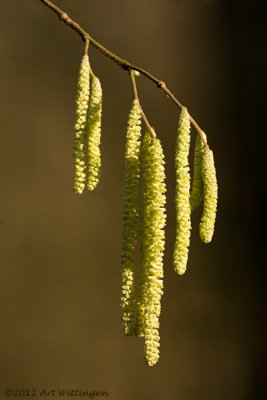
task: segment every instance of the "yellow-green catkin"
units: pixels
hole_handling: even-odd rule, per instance
[[[213,236],[216,217],[218,191],[216,173],[214,162],[213,152],[209,148],[205,148],[203,155],[202,169],[202,173],[204,189],[204,197],[203,212],[200,224],[200,237],[203,242],[208,243],[211,241]]]
[[[204,148],[205,146],[199,135],[197,135],[195,143],[194,162],[193,182],[190,197],[190,201],[191,211],[192,211],[197,207],[198,207],[203,199],[203,190],[202,167],[202,163]],[[202,132],[203,136],[206,142],[206,136],[204,132]]]
[[[152,139],[148,131],[144,137],[142,144],[141,155],[142,198],[141,205],[141,227],[140,231],[141,249],[141,285],[138,303],[137,318],[136,335],[145,337],[145,360],[149,366],[155,365],[159,359],[159,348],[160,344],[159,325],[159,320],[161,309],[161,299],[163,292],[163,261],[165,242],[165,234],[166,212],[165,208],[166,198],[166,194],[164,160],[163,150],[159,139],[155,138]]]
[[[91,91],[89,103],[88,118],[88,168],[87,187],[90,192],[94,191],[98,184],[100,178],[101,158],[100,144],[101,140],[101,125],[102,103],[102,90],[100,82],[98,78],[93,75],[91,82]]]
[[[137,229],[138,205],[138,186],[140,174],[140,158],[141,136],[141,112],[138,101],[134,100],[129,114],[126,138],[125,161],[124,192],[123,226],[122,239],[121,263],[122,273],[122,295],[121,299],[122,315],[122,322],[123,330],[126,335],[133,335],[136,315],[136,300],[135,296],[136,292],[135,287],[136,286],[135,277],[134,259],[136,243]]]
[[[86,151],[85,147],[86,137],[86,131],[88,108],[89,97],[90,89],[90,77],[89,72],[90,68],[88,55],[84,55],[82,61],[80,68],[77,87],[76,106],[76,115],[75,132],[73,149],[75,174],[74,179],[74,192],[77,194],[82,194],[86,184]]]
[[[175,157],[176,177],[176,238],[173,259],[174,268],[177,273],[181,275],[185,273],[187,264],[189,247],[190,242],[191,222],[190,193],[190,172],[188,156],[189,156],[190,138],[190,118],[187,110],[184,106],[180,114],[178,128]]]

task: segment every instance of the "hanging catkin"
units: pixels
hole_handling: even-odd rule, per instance
[[[80,68],[77,87],[76,106],[76,115],[75,132],[73,149],[75,174],[74,179],[74,192],[81,195],[85,187],[86,181],[86,152],[85,148],[86,134],[86,130],[88,107],[90,87],[90,77],[89,72],[90,68],[88,55],[84,55],[82,61]]]
[[[203,242],[208,243],[212,240],[212,235],[213,237],[216,216],[217,204],[218,189],[217,185],[216,172],[214,162],[213,151],[206,147],[203,154],[202,173],[204,189],[204,199],[203,212],[200,224],[200,237]]]
[[[161,297],[163,293],[163,259],[165,243],[165,233],[164,228],[166,220],[166,212],[165,208],[166,198],[165,194],[166,190],[165,183],[164,157],[162,148],[159,139],[152,139],[148,132],[144,136],[142,145],[141,156],[142,193],[141,214],[141,286],[138,303],[136,334],[145,338],[145,358],[148,365],[152,366],[157,363],[159,356],[159,343],[160,339],[159,332],[159,320],[161,308]]]
[[[138,183],[140,174],[141,120],[141,113],[138,101],[134,100],[129,114],[126,138],[125,163],[124,190],[123,230],[122,237],[121,265],[122,269],[122,295],[121,299],[122,315],[122,324],[125,335],[133,335],[135,322],[136,312],[135,285],[135,279],[134,256],[136,244],[138,208]]]
[[[190,242],[191,220],[190,216],[191,212],[190,205],[190,173],[188,157],[189,156],[190,138],[190,118],[187,109],[183,107],[180,114],[178,128],[175,159],[176,175],[176,237],[173,260],[175,270],[179,275],[185,274],[188,257],[188,250]]]
[[[191,211],[192,211],[197,207],[198,207],[203,199],[203,189],[202,168],[202,164],[204,148],[205,146],[199,135],[197,135],[195,144],[194,161],[194,167],[193,180],[191,192],[190,197],[190,201]],[[206,142],[206,136],[204,132],[202,132],[202,134]]]
[[[96,188],[100,178],[101,156],[100,148],[101,136],[101,125],[102,103],[102,91],[100,82],[98,78],[93,75],[91,83],[91,91],[89,103],[88,116],[88,169],[87,186],[88,190],[92,192]]]

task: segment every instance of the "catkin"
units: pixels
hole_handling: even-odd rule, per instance
[[[80,68],[77,87],[76,106],[76,115],[75,132],[73,149],[74,161],[75,174],[74,179],[74,192],[81,195],[85,187],[86,181],[86,153],[85,149],[86,133],[87,118],[88,110],[88,106],[90,87],[90,77],[89,72],[90,68],[88,55],[84,55],[82,61]]]
[[[218,189],[217,185],[216,172],[214,162],[213,152],[209,148],[205,148],[203,156],[202,171],[203,182],[204,188],[204,199],[203,212],[200,224],[200,237],[203,242],[208,243],[212,240],[212,235],[213,237],[216,216],[217,204]]]
[[[203,199],[203,190],[202,167],[202,163],[204,148],[205,146],[199,135],[197,135],[195,144],[194,161],[194,167],[193,180],[191,192],[190,197],[190,201],[191,211],[192,211],[197,207],[198,207]],[[206,142],[206,136],[204,132],[201,133],[203,134],[205,140]]]
[[[91,91],[89,103],[88,116],[88,168],[87,187],[90,192],[94,191],[98,184],[100,178],[101,156],[100,148],[101,136],[101,125],[102,103],[102,92],[101,85],[99,79],[93,75],[91,83]]]
[[[141,121],[141,112],[138,101],[134,100],[129,114],[126,138],[125,163],[124,190],[123,228],[122,237],[121,265],[122,269],[122,295],[121,299],[122,315],[122,324],[125,335],[133,335],[135,322],[136,312],[135,285],[135,278],[134,257],[136,244],[137,228],[138,206],[138,185],[140,174]]]
[[[179,119],[175,158],[176,176],[176,238],[173,259],[174,268],[177,273],[181,275],[185,273],[188,257],[188,253],[190,241],[191,222],[190,193],[190,173],[188,155],[189,157],[190,137],[190,118],[187,110],[184,106],[181,111]]]
[[[145,359],[148,365],[152,366],[157,363],[159,356],[160,337],[159,334],[159,320],[161,309],[161,297],[163,293],[163,259],[165,243],[165,233],[164,229],[166,221],[166,212],[165,208],[166,198],[164,159],[163,151],[159,139],[152,139],[148,132],[144,136],[141,152],[142,199],[141,206],[141,230],[140,234],[141,238],[141,287],[138,302],[136,335],[145,337]]]

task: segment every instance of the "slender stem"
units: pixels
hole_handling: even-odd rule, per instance
[[[139,72],[144,76],[156,84],[160,88],[162,89],[170,100],[174,103],[181,109],[183,106],[169,89],[163,81],[155,77],[144,69],[134,65],[113,53],[98,42],[76,22],[69,17],[66,12],[65,12],[49,0],[38,0],[40,1],[58,15],[59,19],[69,26],[78,33],[82,40],[89,44],[89,43],[103,54],[119,65],[120,67],[129,72],[132,77],[131,70],[135,70]],[[195,128],[197,132],[205,146],[208,146],[203,135],[203,131],[202,130],[190,114],[190,120],[192,124]]]
[[[178,105],[178,107],[182,109],[183,105],[177,100],[170,90],[169,90],[164,82],[161,82],[161,86],[162,90],[166,93],[167,97],[169,97],[174,103]],[[205,146],[208,147],[208,145],[205,139],[205,137],[202,130],[197,123],[190,114],[189,116],[192,124],[194,126],[202,141]]]
[[[84,54],[87,55],[89,51],[90,40],[91,39],[87,38],[86,37],[85,42]]]
[[[138,93],[135,76],[135,71],[132,69],[130,69],[129,72],[134,97],[138,102],[141,113],[141,115],[147,128],[152,138],[155,138],[156,136],[155,132],[153,128],[150,124],[141,106],[139,98]]]

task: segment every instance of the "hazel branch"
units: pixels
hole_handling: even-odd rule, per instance
[[[98,42],[84,29],[76,22],[69,17],[67,13],[62,10],[57,6],[49,0],[38,0],[58,15],[59,19],[71,28],[77,32],[84,42],[89,43],[103,54],[109,58],[117,64],[123,69],[128,71],[131,76],[131,70],[137,71],[157,85],[161,89],[162,89],[170,100],[174,103],[182,110],[183,105],[174,95],[166,85],[163,81],[155,77],[151,74],[142,68],[134,65],[126,60],[121,58],[115,54]],[[202,141],[206,147],[208,147],[203,131],[191,115],[189,115],[190,121],[195,128]],[[149,129],[150,135],[152,131]]]

